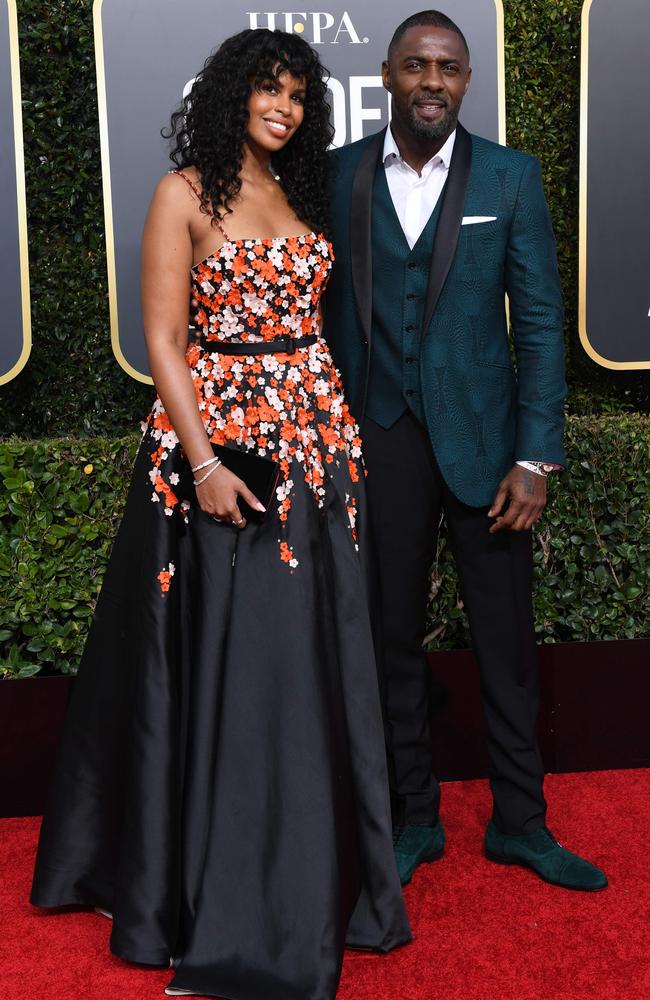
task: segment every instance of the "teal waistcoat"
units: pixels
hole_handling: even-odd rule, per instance
[[[373,269],[371,351],[368,387],[365,414],[384,428],[391,427],[408,408],[424,423],[420,379],[420,360],[421,328],[431,258],[442,198],[438,202],[415,246],[410,249],[394,207],[388,186],[384,166],[380,164],[375,175],[372,212],[372,239]]]

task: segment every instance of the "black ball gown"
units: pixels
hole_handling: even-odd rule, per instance
[[[42,908],[73,904],[100,907],[113,913],[111,951],[137,963],[176,965],[169,989],[238,1000],[332,1000],[336,993],[344,945],[386,951],[411,939],[393,856],[383,728],[367,603],[363,537],[366,518],[359,433],[345,403],[338,373],[318,329],[318,304],[331,268],[331,246],[321,234],[287,238],[229,240],[192,270],[191,320],[197,334],[186,350],[198,404],[211,441],[277,459],[282,469],[276,499],[266,519],[243,530],[217,523],[178,491],[188,463],[159,398],[148,419],[127,500],[74,690],[39,844],[31,901]],[[310,337],[315,341],[290,353],[255,354],[255,345],[281,336]],[[251,343],[250,356],[222,353],[224,341]]]

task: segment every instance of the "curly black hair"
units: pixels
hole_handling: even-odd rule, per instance
[[[273,166],[280,178],[280,183],[296,216],[319,232],[327,232],[328,148],[334,135],[326,95],[328,75],[315,51],[299,36],[277,30],[247,29],[225,40],[209,58],[178,110],[172,115],[170,129],[162,129],[162,136],[174,140],[170,158],[177,167],[195,166],[200,174],[202,185],[201,209],[208,215],[213,209],[222,215],[231,211],[230,204],[241,189],[240,175],[248,123],[248,100],[252,91],[287,71],[296,78],[307,80],[303,122],[293,137],[273,158]]]

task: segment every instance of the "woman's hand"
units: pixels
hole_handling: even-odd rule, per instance
[[[241,497],[250,507],[263,513],[266,509],[257,498],[248,488],[245,483],[224,466],[220,465],[201,485],[196,487],[196,495],[200,506],[203,511],[219,521],[230,522],[242,530],[247,523],[238,506],[238,498]]]

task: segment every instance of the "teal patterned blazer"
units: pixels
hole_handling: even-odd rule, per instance
[[[429,274],[419,357],[423,409],[433,450],[448,486],[461,501],[475,508],[491,504],[500,481],[517,460],[535,460],[564,465],[563,432],[564,377],[563,310],[553,231],[537,159],[470,134],[459,125],[440,215]],[[372,323],[372,195],[375,172],[380,168],[384,131],[335,151],[331,198],[331,232],[336,262],[325,298],[325,335],[341,374],[353,413],[360,419],[365,409]],[[506,310],[507,292],[515,359],[511,358]],[[401,295],[398,278],[394,294]]]

